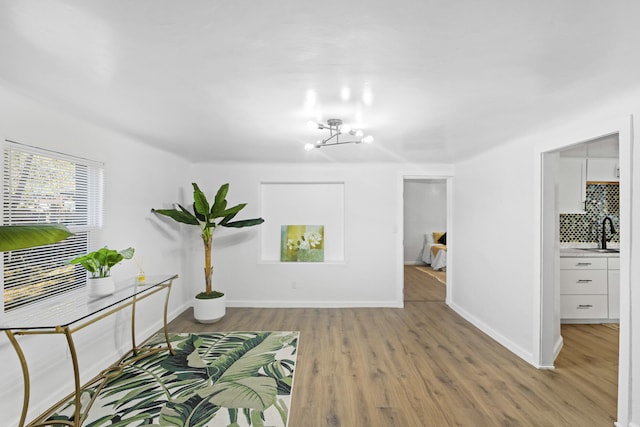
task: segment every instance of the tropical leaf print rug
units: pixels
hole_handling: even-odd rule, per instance
[[[299,332],[220,332],[193,334],[172,334],[170,338],[176,353],[173,357],[167,350],[150,355],[124,368],[120,374],[87,390],[82,396],[83,411],[91,398],[96,397],[82,426],[152,426],[243,427],[287,426]],[[69,420],[73,417],[74,407],[72,399],[62,410],[49,418],[50,425],[56,425],[55,420]],[[144,346],[158,347],[165,344],[163,335],[155,335]]]

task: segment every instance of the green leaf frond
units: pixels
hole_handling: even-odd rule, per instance
[[[242,203],[237,205],[222,212],[218,215],[215,217],[218,218],[223,217],[222,221],[220,221],[219,225],[225,226],[232,219],[247,205],[246,203]]]
[[[178,222],[187,224],[192,225],[200,225],[198,219],[192,214],[185,209],[181,207],[181,210],[171,209],[152,209],[152,212],[158,214],[163,215],[169,217]]]
[[[227,227],[235,228],[239,228],[253,226],[261,224],[264,222],[264,218],[253,218],[255,219],[250,219],[231,222],[228,222],[223,225],[222,222],[220,225]]]
[[[229,188],[229,184],[228,183],[221,185],[217,192],[215,196],[214,203],[211,209],[211,215],[214,219],[222,216],[221,214],[225,211],[227,204],[226,198]]]
[[[201,216],[208,217],[210,211],[210,207],[205,194],[200,189],[196,183],[192,183],[193,188],[194,208],[196,214],[200,214]]]
[[[54,243],[65,239],[73,234],[64,225],[58,224],[33,224],[31,225],[14,225],[0,226],[0,251],[6,251],[22,249]]]

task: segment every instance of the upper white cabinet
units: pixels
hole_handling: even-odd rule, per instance
[[[587,181],[596,182],[619,182],[619,163],[617,158],[589,158],[587,161]]]
[[[582,158],[564,157],[560,157],[559,162],[559,182],[558,191],[559,213],[585,213],[586,188],[587,172],[587,164],[586,159]]]

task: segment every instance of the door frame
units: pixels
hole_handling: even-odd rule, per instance
[[[534,354],[538,354],[538,366],[542,368],[553,368],[553,361],[561,349],[561,342],[557,343],[550,334],[553,330],[552,326],[557,322],[559,328],[559,269],[555,260],[555,256],[551,257],[549,252],[559,251],[559,243],[555,242],[552,228],[544,219],[557,214],[557,203],[549,203],[549,196],[544,191],[549,185],[550,177],[544,163],[557,150],[604,136],[617,133],[619,137],[620,193],[620,221],[623,225],[620,229],[620,329],[618,383],[617,425],[627,425],[630,414],[630,392],[632,368],[631,363],[631,310],[633,303],[631,288],[632,215],[633,147],[633,116],[626,116],[610,122],[596,124],[595,128],[574,130],[561,139],[556,137],[554,141],[538,148],[536,158],[538,175],[537,184],[537,197],[540,209],[538,220],[539,229],[538,256],[540,270],[536,281],[539,287],[539,292],[534,294],[537,317],[534,321]],[[545,274],[545,271],[553,270],[554,274]],[[549,319],[555,315],[557,319]],[[552,214],[549,209],[555,209]]]
[[[452,166],[433,168],[437,170],[430,171],[426,169],[422,171],[405,171],[399,173],[397,182],[398,188],[398,199],[396,203],[397,208],[397,222],[398,226],[395,230],[397,234],[397,258],[396,265],[398,266],[396,275],[397,279],[396,294],[401,308],[404,307],[404,246],[403,242],[404,238],[404,184],[406,180],[417,180],[421,181],[440,180],[444,180],[446,187],[446,207],[447,241],[455,241],[455,236],[453,220],[453,193],[454,179]],[[454,256],[455,251],[448,247],[447,250],[447,268],[446,295],[445,304],[450,305],[451,297],[454,286]]]

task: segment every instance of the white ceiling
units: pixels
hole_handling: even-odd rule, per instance
[[[394,0],[359,0],[311,2],[300,0],[100,0],[4,0],[0,2],[0,79],[7,85],[50,106],[135,137],[195,161],[340,162],[381,161],[449,162],[467,157],[506,140],[558,122],[640,84],[640,2],[629,0],[606,2],[598,0]],[[309,119],[325,120],[336,117],[360,125],[375,137],[374,145],[349,145],[305,152],[302,146],[323,136],[305,125]],[[349,100],[340,99],[344,87],[350,90]],[[315,95],[315,104],[306,97],[311,90]],[[366,92],[370,102],[362,101]]]

